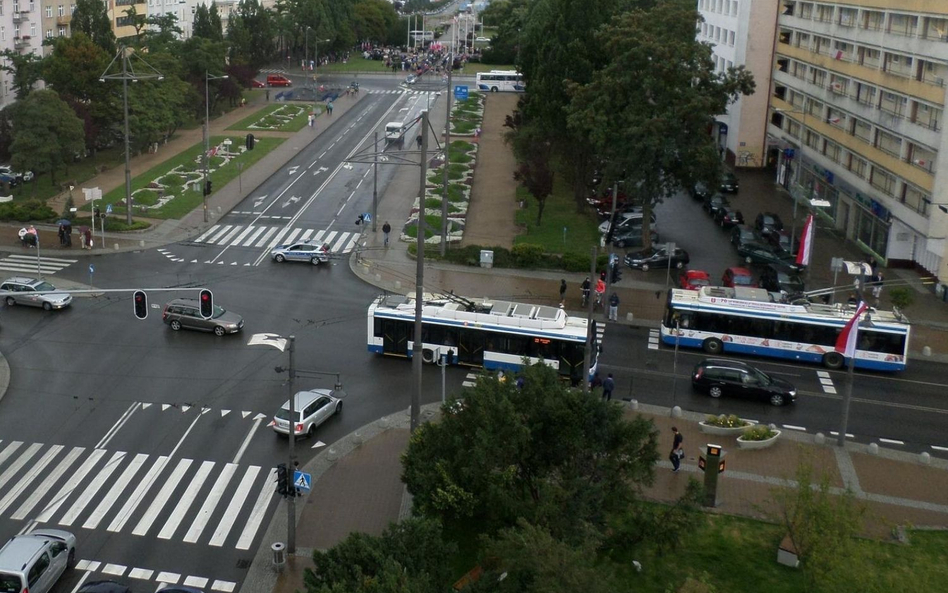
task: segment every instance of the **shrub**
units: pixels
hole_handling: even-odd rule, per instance
[[[747,441],[761,441],[769,439],[777,435],[776,431],[765,425],[755,425],[746,429],[743,433],[741,439]]]
[[[911,306],[914,301],[915,296],[912,291],[912,290],[907,287],[897,287],[890,290],[890,301],[892,302],[893,306],[900,310],[903,310]]]
[[[50,220],[56,218],[56,213],[43,202],[38,200],[32,200],[18,203],[11,202],[0,204],[0,220],[24,222],[32,221]]]
[[[544,259],[544,249],[542,245],[528,244],[518,244],[513,247],[512,252],[513,257],[518,267],[532,268],[537,266]]]
[[[749,422],[742,419],[735,415],[725,415],[723,414],[718,416],[712,415],[707,415],[705,419],[705,424],[725,428],[735,428],[745,426],[750,426]]]

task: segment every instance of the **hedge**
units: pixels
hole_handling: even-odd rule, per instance
[[[427,246],[425,253],[426,258],[475,267],[480,265],[480,251],[485,249],[494,251],[493,267],[532,269],[557,269],[573,272],[590,272],[590,258],[570,253],[563,255],[544,252],[542,245],[518,244],[512,249],[497,247],[473,245],[462,247],[450,246],[442,259],[439,246]],[[596,269],[605,269],[607,265],[607,254],[600,254],[597,258]],[[409,254],[416,254],[415,244],[409,244]]]
[[[46,221],[58,218],[56,212],[47,206],[44,201],[34,200],[22,202],[11,202],[0,204],[0,220],[8,221],[12,220],[20,222],[37,221]]]

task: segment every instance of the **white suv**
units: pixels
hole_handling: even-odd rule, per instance
[[[13,536],[0,550],[0,591],[28,591],[32,593],[48,593],[65,571],[74,567],[76,554],[75,549],[76,538],[73,534],[60,530],[37,530],[24,535]]]
[[[313,436],[317,427],[329,418],[342,410],[343,402],[332,394],[332,391],[323,389],[298,392],[294,398],[294,434],[298,436],[304,435]],[[289,400],[277,412],[274,417],[273,426],[274,431],[280,434],[288,435],[290,429]]]

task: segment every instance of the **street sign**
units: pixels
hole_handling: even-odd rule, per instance
[[[111,214],[112,212],[112,205],[107,203],[106,214]]]
[[[309,491],[311,490],[312,480],[311,474],[295,470],[293,476],[293,481],[294,485],[298,490]]]
[[[89,266],[89,273],[92,274],[93,274],[95,270],[94,271],[94,267],[91,263]]]
[[[827,200],[823,199],[810,199],[810,203],[812,207],[827,208],[832,206],[831,202]]]
[[[469,93],[469,89],[467,85],[455,85],[454,90],[455,99],[460,101],[468,99]]]
[[[362,221],[366,223],[371,222],[372,218],[370,213],[365,213],[363,214],[362,215]]]
[[[837,257],[833,257],[831,260],[831,271],[835,272],[839,272],[843,270],[845,263],[843,258]]]

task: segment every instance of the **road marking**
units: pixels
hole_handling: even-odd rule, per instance
[[[347,242],[348,237],[349,233],[341,233],[340,237],[332,247],[331,252],[335,253],[343,251]],[[352,239],[353,242],[357,239]]]
[[[300,241],[304,241],[308,240],[312,233],[314,232],[313,229],[306,229],[304,233],[300,237]]]
[[[63,445],[54,445],[40,458],[20,480],[0,501],[0,514],[2,514],[25,489],[32,483],[59,452],[63,449]]]
[[[943,451],[948,452],[948,447],[941,446],[931,445],[931,448],[939,451]]]
[[[7,446],[0,454],[0,465],[7,460],[17,449],[23,445],[23,442],[19,441],[13,441],[7,445]]]
[[[264,517],[268,506],[276,490],[276,485],[275,481],[276,473],[276,469],[272,468],[266,477],[262,488],[255,503],[248,520],[241,535],[238,540],[236,548],[242,550],[248,550],[250,547]]]
[[[122,529],[142,500],[146,493],[151,487],[169,460],[168,456],[160,456],[149,470],[125,504],[107,528],[111,532],[118,532]]]
[[[44,495],[48,493],[65,472],[86,449],[83,447],[74,447],[59,464],[53,471],[46,475],[45,479],[21,505],[17,511],[13,514],[12,518],[16,520],[23,520],[27,515],[35,506],[40,501]]]
[[[184,579],[183,585],[193,587],[200,588],[204,588],[210,579],[203,577],[189,576]]]
[[[202,242],[210,235],[216,232],[220,228],[219,224],[213,226],[194,240],[196,242]]]
[[[82,586],[92,573],[90,572],[85,572],[80,579],[71,593],[77,593]],[[78,569],[78,564],[77,567]]]
[[[806,432],[806,428],[804,427],[793,425],[789,425],[785,424],[781,427],[791,430]]]
[[[233,464],[237,464],[239,462],[247,448],[256,430],[259,429],[261,418],[257,417],[247,434],[232,462]]]
[[[239,234],[233,242],[233,244],[240,244],[244,239],[255,227],[251,225],[244,230]]]
[[[881,442],[889,444],[901,445],[905,445],[905,442],[900,440],[883,438],[880,437],[878,440]]]
[[[204,461],[191,481],[187,489],[180,499],[163,527],[158,535],[158,539],[170,539],[180,524],[189,508],[192,504],[211,471],[216,464],[212,461]]]
[[[284,227],[279,231],[267,246],[266,249],[267,252],[272,249],[279,244],[281,244],[281,238],[289,231],[289,227]]]
[[[246,247],[252,246],[253,244],[262,233],[267,230],[267,227],[260,226],[241,246]]]
[[[166,572],[162,571],[163,572],[159,572],[155,580],[162,583],[173,584],[177,584],[181,577],[179,573]]]
[[[141,519],[132,532],[135,535],[143,536],[147,533],[175,490],[179,485],[182,478],[193,462],[193,460],[185,458],[180,460],[170,476],[166,480]]]
[[[831,436],[839,436],[839,432],[837,431],[830,431]],[[846,433],[846,438],[854,438],[854,434],[850,433]]]
[[[107,432],[94,448],[99,449],[104,448],[115,435],[121,429],[131,416],[138,408],[140,402],[133,402]]]
[[[247,469],[222,518],[209,543],[210,546],[221,547],[232,528],[240,509],[245,501],[253,484],[253,481],[261,469],[260,466],[250,466]]]
[[[203,413],[197,415],[188,428],[181,437],[172,450],[167,457],[173,457],[182,444],[201,417],[203,417]]]
[[[294,229],[293,232],[289,234],[284,242],[286,244],[293,244],[296,238],[302,231],[302,229]]]
[[[188,543],[194,543],[199,539],[222,495],[237,468],[236,464],[226,464],[220,474],[218,475],[211,491],[208,495],[183,540]]]
[[[236,583],[228,581],[216,580],[212,583],[211,589],[215,591],[220,591],[224,593],[232,593],[236,587]]]
[[[264,235],[254,246],[254,248],[258,248],[262,247],[277,230],[280,227],[270,227]]]
[[[224,228],[214,235],[209,238],[206,242],[210,244],[216,243],[218,239],[224,235],[229,232],[233,225],[225,225]]]
[[[53,499],[35,520],[36,522],[41,523],[49,522],[54,514],[55,514],[68,497],[74,492],[97,463],[107,452],[103,449],[95,449],[79,468],[66,482]]]
[[[152,577],[155,571],[153,570],[138,568],[134,568],[129,571],[127,577],[140,580],[151,580]]]
[[[137,472],[149,457],[147,454],[137,454],[119,478],[114,484],[106,496],[101,500],[99,504],[83,525],[85,529],[95,529],[115,502]]]
[[[82,559],[82,560],[77,561],[76,566],[75,566],[77,570],[86,571],[94,571],[98,569],[101,563],[96,561],[90,561]]]
[[[2,491],[3,486],[40,450],[43,446],[42,444],[34,443],[29,446],[6,471],[0,474],[0,491]]]
[[[123,576],[128,568],[123,565],[108,563],[103,566],[101,572],[105,574],[108,574],[116,576]]]
[[[120,451],[116,451],[110,459],[89,484],[65,515],[60,520],[58,524],[68,526],[72,525],[99,490],[104,486],[105,482],[118,467],[120,463],[124,460],[125,452]]]
[[[314,449],[325,446],[327,445],[325,443],[321,441],[317,441],[316,443],[312,445],[311,449]]]

